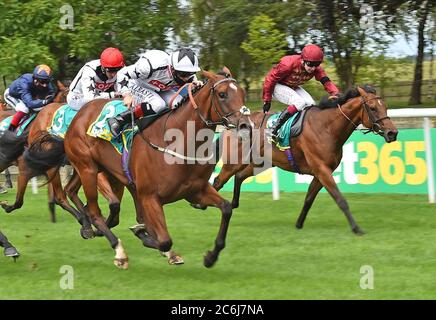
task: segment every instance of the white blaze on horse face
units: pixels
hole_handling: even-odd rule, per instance
[[[237,91],[237,87],[234,83],[230,83],[229,86],[229,87],[235,91]]]

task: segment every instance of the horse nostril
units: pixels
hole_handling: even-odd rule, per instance
[[[398,132],[397,130],[389,130],[387,133],[387,138],[388,136],[389,140],[393,141],[396,140],[396,139]]]
[[[239,130],[242,130],[249,129],[249,128],[248,124],[244,122],[245,123],[240,123],[238,127]]]

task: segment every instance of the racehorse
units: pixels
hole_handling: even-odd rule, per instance
[[[166,252],[170,251],[172,243],[164,217],[163,205],[182,199],[219,208],[222,212],[220,228],[212,251],[207,252],[204,258],[204,265],[211,268],[217,260],[220,252],[224,247],[232,211],[230,203],[221,197],[208,181],[215,164],[206,162],[199,163],[199,158],[194,158],[194,164],[184,163],[168,163],[167,157],[174,157],[187,160],[186,156],[175,152],[168,154],[168,148],[159,147],[166,144],[165,136],[166,128],[178,129],[183,133],[184,151],[191,142],[197,148],[199,143],[194,136],[187,136],[186,124],[190,121],[195,124],[195,133],[202,129],[208,128],[214,131],[218,123],[230,128],[247,129],[249,125],[244,104],[245,99],[243,90],[233,78],[215,74],[204,70],[203,75],[208,81],[193,94],[192,89],[193,84],[189,85],[189,98],[178,107],[160,117],[142,131],[134,136],[130,155],[129,170],[134,183],[130,183],[123,170],[121,157],[108,141],[87,135],[87,130],[100,114],[103,107],[111,100],[99,99],[87,103],[74,118],[66,134],[64,143],[66,156],[79,174],[87,200],[87,213],[90,217],[93,225],[105,235],[115,252],[114,264],[118,267],[126,269],[128,265],[128,258],[121,242],[104,221],[97,201],[97,173],[101,170],[113,177],[112,186],[121,184],[126,186],[133,198],[136,210],[137,225],[132,230],[137,237],[142,240],[144,246]],[[33,142],[46,158],[55,158],[59,152],[58,147],[64,147],[53,140],[44,146],[44,137]],[[33,144],[26,155],[29,166],[36,170],[38,165],[32,166]],[[204,143],[212,146],[212,138]]]
[[[23,170],[24,166],[21,162],[21,155],[24,150],[24,146],[29,132],[29,127],[23,132],[21,137],[17,137],[13,134],[9,132],[5,132],[5,134],[0,141],[0,149],[1,153],[0,170],[5,169],[6,181],[5,185],[8,187],[12,187],[12,183],[8,167],[15,164]],[[48,186],[48,204],[50,212],[50,218],[52,222],[56,222],[55,209],[56,200],[53,187],[50,183]],[[7,202],[2,202],[1,204],[4,209],[9,212],[21,207],[23,203],[23,198],[26,185],[22,191],[19,187],[14,206],[7,205]],[[54,102],[59,103],[65,103],[69,90],[61,81],[57,81],[58,91],[54,99]],[[4,111],[0,111],[0,121],[16,113],[13,109],[8,109]]]
[[[302,228],[307,215],[320,189],[325,187],[336,203],[344,213],[354,233],[360,235],[364,233],[356,223],[351,213],[347,202],[339,190],[331,174],[340,163],[342,156],[342,147],[358,125],[362,124],[371,131],[383,137],[387,143],[395,141],[398,133],[396,127],[387,115],[387,106],[371,87],[365,86],[349,91],[337,101],[329,101],[325,99],[321,102],[319,107],[313,107],[308,110],[304,120],[304,128],[300,135],[290,140],[291,159],[287,154],[276,147],[272,147],[272,165],[279,167],[284,170],[312,175],[314,177],[308,189],[302,210],[295,225],[298,229]],[[256,166],[253,162],[249,164],[231,164],[224,160],[224,165],[212,184],[218,191],[235,174],[232,207],[237,208],[239,204],[241,185],[244,180],[253,175]],[[250,118],[258,128],[263,121],[263,112],[256,112]],[[265,146],[264,125],[261,129],[261,153]],[[224,152],[223,159],[227,159],[231,151],[227,148]],[[204,205],[195,207],[204,209]]]

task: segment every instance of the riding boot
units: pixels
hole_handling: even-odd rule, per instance
[[[110,128],[111,135],[115,138],[119,136],[121,132],[123,127],[127,124],[132,122],[132,113],[129,109],[108,120],[109,129]]]
[[[285,110],[283,110],[272,129],[272,133],[271,133],[273,141],[277,141],[277,138],[278,132],[281,127],[289,119],[297,112],[298,112],[297,108],[295,106],[291,105],[292,106],[288,106]]]
[[[114,117],[110,118],[108,121],[111,133],[114,137],[118,137],[125,125],[132,122],[132,113],[133,115],[133,121],[137,120],[147,114],[151,110],[151,106],[148,102],[144,102],[139,104],[134,107],[133,112],[131,110],[127,110]]]
[[[10,123],[8,130],[14,132],[15,130],[18,126],[23,117],[27,114],[26,113],[21,111],[17,111],[14,115]]]

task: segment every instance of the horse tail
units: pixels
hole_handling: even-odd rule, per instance
[[[64,147],[64,141],[61,137],[54,136],[45,131],[43,131],[40,136],[36,138],[24,153],[24,160],[27,167],[31,172],[32,174],[39,175],[45,174],[49,169],[57,167],[58,168],[67,162]]]
[[[3,166],[8,166],[20,156],[21,156],[24,151],[25,146],[28,136],[28,131],[23,133],[22,135],[18,136],[11,131],[5,130],[0,138],[0,166],[5,167]]]

